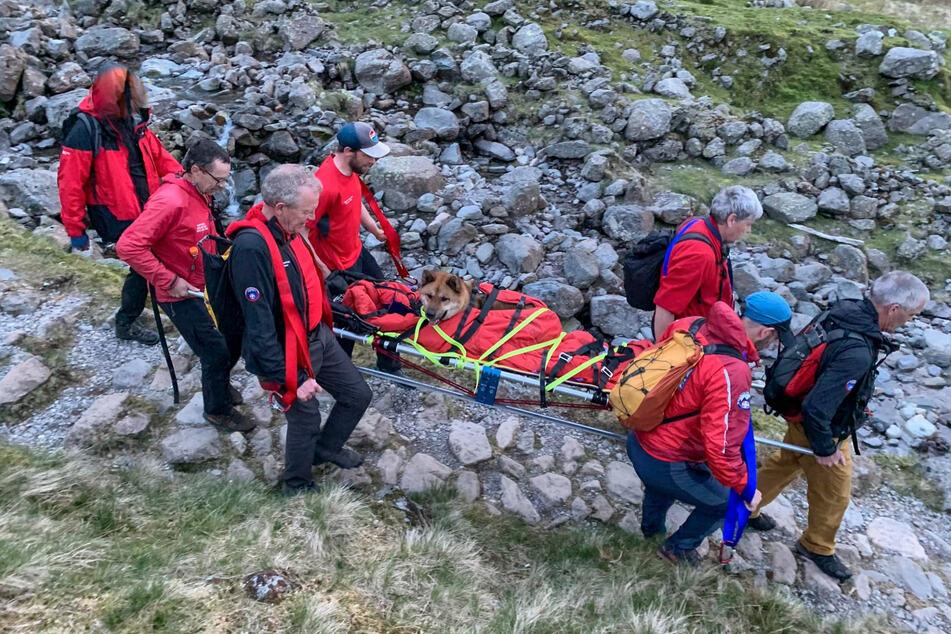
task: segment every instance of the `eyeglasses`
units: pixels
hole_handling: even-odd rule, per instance
[[[215,181],[216,185],[220,186],[223,184],[227,184],[230,177],[230,172],[229,175],[222,178],[217,177],[207,170],[203,168],[199,167],[200,170],[210,177]]]

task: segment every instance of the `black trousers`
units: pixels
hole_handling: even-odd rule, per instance
[[[366,248],[362,247],[361,253],[357,261],[345,271],[368,276],[378,280],[384,279],[384,274],[374,258]],[[377,364],[380,370],[387,372],[393,372],[401,367],[400,362],[385,355],[377,353]],[[355,341],[347,339],[338,339],[341,346],[348,356],[352,357]]]
[[[233,406],[230,394],[230,373],[241,354],[241,337],[230,340],[215,327],[202,299],[190,298],[175,302],[160,302],[159,305],[168,316],[190,347],[199,357],[201,365],[201,377],[204,411],[208,414],[228,414]]]
[[[285,414],[287,424],[284,481],[289,488],[299,488],[313,483],[312,470],[317,446],[329,453],[335,453],[341,449],[360,420],[371,401],[372,393],[362,376],[338,343],[329,327],[322,323],[309,336],[309,353],[317,383],[335,399],[335,403],[322,430],[321,417],[317,397],[306,401],[296,400]],[[298,377],[301,384],[307,378],[302,371]]]
[[[128,328],[143,312],[148,296],[148,283],[143,277],[130,268],[122,287],[120,307],[115,316],[116,328]]]

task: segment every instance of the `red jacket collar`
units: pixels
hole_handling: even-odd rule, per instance
[[[189,181],[181,175],[176,175],[163,181],[175,185],[185,192],[190,197],[199,201],[210,208],[211,198],[212,197],[201,194],[197,189],[194,184]]]

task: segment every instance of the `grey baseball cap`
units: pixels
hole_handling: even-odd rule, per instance
[[[352,122],[343,126],[337,133],[336,138],[341,149],[348,148],[361,151],[374,158],[382,158],[390,152],[390,147],[379,141],[376,133],[372,126],[363,122]]]

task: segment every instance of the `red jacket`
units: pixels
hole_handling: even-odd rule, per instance
[[[85,218],[88,207],[96,207],[121,221],[131,221],[138,217],[141,209],[129,169],[129,150],[120,139],[119,134],[109,120],[99,116],[95,104],[94,90],[90,88],[90,93],[79,103],[79,109],[96,117],[102,131],[100,149],[93,164],[93,142],[84,125],[76,123],[63,143],[58,174],[58,180],[61,208],[61,219],[70,238],[84,235],[86,228]],[[150,194],[154,193],[164,176],[183,172],[181,166],[162,145],[158,139],[147,127],[148,117],[135,128],[134,135],[141,150]],[[91,167],[94,173],[95,191],[92,186]]]
[[[647,432],[635,432],[642,447],[655,458],[670,462],[706,463],[718,481],[742,495],[749,475],[740,451],[750,422],[751,371],[748,363],[727,355],[704,355],[664,411],[665,419],[688,415],[682,419],[662,424]],[[758,362],[758,357],[739,317],[727,304],[718,301],[711,309],[706,322],[698,331],[698,340],[703,344],[725,344],[746,353],[748,362]],[[677,320],[669,326],[661,338],[665,338],[678,329],[687,330],[696,317]]]
[[[662,271],[658,290],[653,303],[673,313],[677,318],[695,316],[706,316],[715,302],[721,301],[733,306],[730,265],[728,257],[724,257],[722,240],[713,220],[708,218],[702,219],[689,218],[677,228],[676,236],[690,222],[689,234],[700,234],[709,240],[712,247],[697,239],[685,240],[681,237],[673,247]]]
[[[208,199],[183,177],[176,176],[163,183],[148,200],[142,213],[123,233],[117,244],[117,255],[155,287],[158,302],[182,301],[168,294],[168,290],[180,276],[197,289],[203,289],[205,284],[201,251],[197,247],[198,242],[208,234],[217,235]],[[210,250],[215,248],[212,244],[204,247]]]

